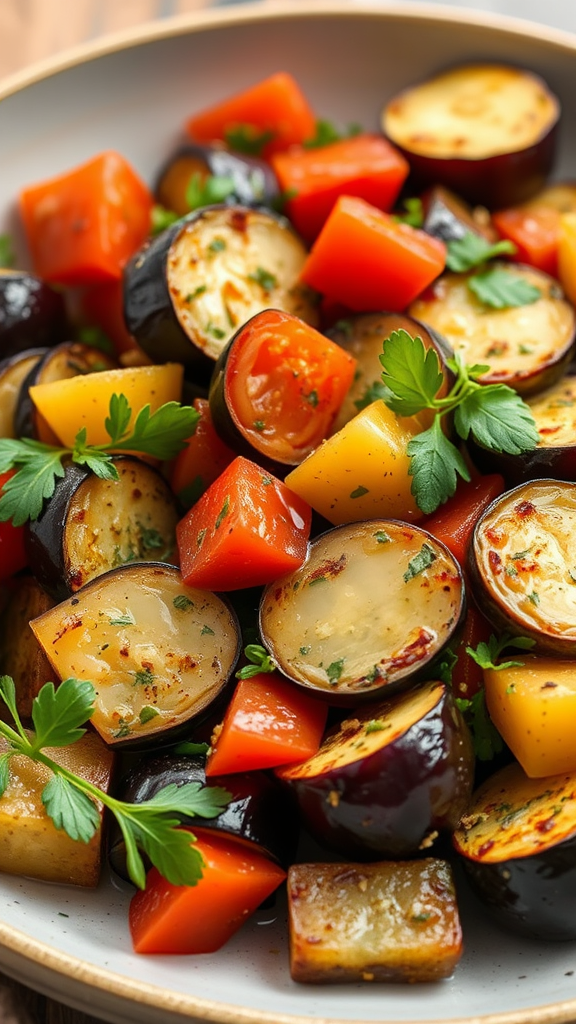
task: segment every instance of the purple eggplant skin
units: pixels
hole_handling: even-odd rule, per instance
[[[563,941],[576,939],[576,835],[563,842],[527,857],[510,859],[497,863],[478,862],[462,857],[465,874],[472,889],[497,923],[508,930],[542,940]]]
[[[246,206],[266,206],[272,209],[278,204],[280,191],[276,177],[270,166],[258,158],[232,153],[219,144],[205,145],[197,143],[190,143],[177,150],[159,171],[155,193],[158,202],[179,216],[185,216],[191,210],[186,198],[186,193],[191,177],[196,173],[203,179],[209,176],[232,179],[233,188],[223,202],[230,205],[239,204]]]
[[[470,735],[450,691],[442,683],[432,682],[420,688],[425,697],[429,687],[438,688],[438,698],[429,709],[410,726],[366,755],[362,750],[362,738],[368,725],[393,714],[397,705],[405,706],[406,695],[363,709],[353,718],[344,721],[331,735],[342,737],[335,743],[329,735],[320,750],[324,769],[314,771],[314,757],[300,767],[276,769],[277,776],[294,790],[304,824],[310,833],[322,846],[349,858],[367,861],[411,857],[432,845],[437,833],[454,829],[469,800],[473,783],[474,757]],[[335,763],[339,748],[349,746],[355,751],[344,763]],[[378,735],[386,738],[387,732],[383,729]]]
[[[568,482],[576,480],[576,444],[562,447],[543,446],[514,455],[504,452],[498,452],[488,449],[469,437],[466,443],[468,453],[476,468],[483,473],[498,473],[502,475],[508,488],[513,488],[534,479],[554,477],[554,479]]]
[[[15,270],[1,270],[0,275],[0,358],[8,357],[28,348],[37,347],[49,347],[64,340],[68,326],[63,296],[30,272]]]
[[[299,826],[297,809],[290,793],[286,791],[268,774],[258,771],[206,778],[205,771],[205,755],[187,755],[170,752],[165,754],[139,760],[116,787],[115,796],[130,803],[140,803],[151,798],[165,786],[198,783],[202,786],[225,788],[231,796],[230,802],[217,817],[207,819],[198,817],[181,819],[183,824],[219,833],[254,845],[263,853],[286,868],[294,860],[299,834]],[[110,831],[108,851],[110,865],[117,874],[128,880],[124,840],[119,828],[115,822]]]

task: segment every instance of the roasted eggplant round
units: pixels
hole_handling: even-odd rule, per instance
[[[46,352],[46,348],[37,348],[24,350],[0,361],[0,438],[15,438],[19,435],[16,426],[16,412],[19,404],[21,391],[24,383],[33,367],[38,364]]]
[[[0,358],[5,358],[32,347],[47,347],[58,343],[64,339],[67,327],[67,320],[63,297],[39,278],[25,271],[1,269],[0,274]]]
[[[336,416],[354,378],[355,360],[339,346],[296,316],[276,309],[267,309],[258,313],[239,329],[216,363],[209,394],[211,416],[216,430],[229,447],[280,474],[288,466],[297,465],[329,435]]]
[[[557,775],[530,780],[517,763],[506,767],[487,780],[474,795],[453,836],[454,847],[461,856],[468,879],[483,904],[502,926],[544,940],[576,940],[576,773]]]
[[[382,354],[384,341],[393,331],[404,330],[413,337],[420,337],[426,349],[432,348],[436,351],[444,378],[443,383],[436,396],[441,399],[447,394],[452,377],[445,360],[452,357],[453,353],[446,341],[438,334],[416,319],[399,313],[382,312],[380,313],[352,314],[338,321],[327,333],[329,337],[353,356],[357,362],[354,380],[342,404],[334,426],[335,431],[340,429],[361,410],[386,393],[382,378],[382,365],[379,358]],[[427,418],[427,412],[419,413],[420,430],[432,424]]]
[[[532,394],[549,386],[563,374],[573,353],[576,328],[576,314],[573,306],[565,299],[557,281],[545,273],[524,265],[494,261],[490,267],[508,275],[514,287],[518,283],[533,296],[527,304],[494,308],[485,304],[472,289],[477,273],[464,274],[450,273],[439,278],[425,294],[413,302],[408,312],[444,337],[450,346],[463,357],[466,363],[489,365],[489,370],[478,378],[484,383],[505,383],[524,395]]]
[[[128,773],[115,789],[115,796],[130,803],[140,803],[150,799],[164,786],[196,783],[203,787],[224,787],[231,795],[230,803],[214,818],[186,818],[181,822],[194,830],[214,830],[257,847],[260,852],[286,867],[293,860],[296,850],[299,828],[296,804],[287,791],[268,774],[258,771],[206,778],[204,756],[179,754],[172,752],[139,761]],[[114,824],[110,832],[108,849],[111,866],[122,877],[128,879],[125,844],[120,828]]]
[[[478,235],[491,242],[497,241],[497,233],[491,224],[488,212],[484,207],[471,208],[457,195],[444,187],[436,185],[431,188],[422,196],[423,218],[422,228],[427,233],[447,243],[461,239],[470,232]]]
[[[492,209],[521,202],[531,197],[542,187],[552,168],[560,110],[559,101],[537,75],[519,68],[498,64],[470,64],[450,69],[393,97],[383,111],[382,122],[384,133],[400,150],[410,162],[412,187],[416,189],[428,184],[441,183],[470,202],[482,204]]]
[[[63,477],[57,481],[53,496],[46,502],[41,516],[27,525],[26,546],[29,561],[39,582],[56,600],[61,600],[104,572],[126,563],[145,561],[173,562],[177,557],[175,532],[180,513],[177,500],[165,480],[156,469],[136,457],[115,456],[113,460],[119,479],[101,479],[85,467],[72,464],[67,466]]]
[[[206,380],[212,371],[214,363],[238,327],[260,310],[273,307],[291,312],[312,324],[317,323],[317,309],[309,290],[298,281],[307,254],[305,247],[286,219],[263,209],[221,205],[202,208],[170,227],[133,257],[124,270],[124,312],[128,329],[150,358],[162,362],[175,359]]]
[[[469,567],[475,599],[486,616],[498,629],[534,639],[536,652],[573,657],[576,651],[576,483],[544,478],[520,485],[497,498],[477,521],[469,553]]]
[[[107,745],[137,749],[151,743],[174,742],[180,733],[199,723],[221,698],[238,659],[241,633],[232,608],[215,594],[185,586],[177,568],[161,563],[128,564],[95,578],[73,596],[32,621],[31,626],[59,679],[74,677],[91,681],[96,689],[95,712],[90,720]]]
[[[440,831],[454,829],[469,801],[473,782],[474,758],[470,736],[450,691],[444,684],[433,680],[409,692],[363,709],[344,721],[329,734],[316,755],[303,763],[276,769],[277,776],[294,790],[303,820],[308,830],[321,844],[346,856],[370,860],[386,857],[407,857],[430,847]]]
[[[411,685],[449,642],[466,612],[462,571],[446,547],[426,532],[408,524],[390,520],[373,520],[335,528],[320,536],[310,546],[308,558],[301,568],[266,587],[260,605],[260,630],[263,642],[284,674],[334,704],[354,705],[366,700],[374,700]]]
[[[261,206],[273,207],[279,196],[279,189],[276,177],[269,164],[255,157],[233,153],[220,144],[205,145],[189,143],[177,150],[160,171],[155,191],[158,202],[181,217],[189,213],[191,208],[189,192],[191,182],[196,178],[200,191],[209,178],[225,179],[229,187],[227,196],[221,200],[227,205],[239,204],[250,207]]]
[[[17,436],[37,439],[47,443],[59,445],[58,439],[39,412],[30,395],[30,388],[37,385],[51,383],[81,375],[119,368],[116,360],[99,350],[83,343],[69,341],[47,350],[39,361],[34,363],[22,383],[14,419]]]

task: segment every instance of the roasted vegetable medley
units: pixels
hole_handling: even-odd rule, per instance
[[[119,152],[100,152],[85,164],[22,189],[18,202],[30,256],[26,270],[12,266],[10,238],[2,236],[0,297],[0,870],[55,882],[96,886],[103,863],[136,887],[128,919],[134,947],[140,953],[216,952],[260,904],[286,883],[291,976],[302,983],[434,981],[451,976],[463,951],[456,887],[469,883],[503,927],[543,939],[576,939],[576,761],[571,726],[576,698],[576,389],[573,366],[576,325],[576,181],[552,182],[560,106],[547,84],[530,71],[494,63],[453,68],[384,101],[380,130],[322,121],[294,79],[282,71],[188,118],[180,145],[147,184]]]

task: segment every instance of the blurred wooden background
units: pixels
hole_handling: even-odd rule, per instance
[[[211,5],[210,0],[0,0],[0,78],[65,49],[99,36],[172,15],[188,13]],[[215,6],[223,0],[212,0]]]

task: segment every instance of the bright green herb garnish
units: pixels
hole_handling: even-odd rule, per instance
[[[413,337],[402,329],[391,333],[384,341],[380,362],[384,368],[382,379],[388,390],[384,399],[387,406],[400,416],[411,416],[427,408],[436,413],[432,426],[411,439],[407,447],[412,478],[412,493],[420,509],[427,514],[433,512],[455,492],[458,475],[465,480],[471,479],[468,468],[459,450],[445,435],[442,429],[442,418],[453,412],[455,432],[464,440],[471,436],[484,447],[495,451],[516,454],[536,447],[539,436],[531,411],[515,391],[503,384],[482,385],[475,380],[490,368],[482,365],[466,366],[458,353],[447,364],[456,376],[456,381],[446,398],[436,398],[444,379],[435,349],[426,350],[420,337]]]
[[[131,804],[114,798],[53,760],[45,752],[45,748],[69,746],[81,738],[87,730],[83,727],[94,711],[95,690],[91,683],[71,678],[64,681],[55,689],[53,683],[46,683],[34,700],[32,708],[33,731],[25,732],[18,714],[13,679],[4,675],[0,679],[0,696],[10,711],[16,728],[0,721],[0,732],[10,749],[0,757],[0,797],[9,785],[11,756],[18,754],[44,765],[54,773],[42,791],[42,802],[55,827],[66,832],[72,839],[89,842],[100,825],[100,814],[95,801],[101,802],[116,818],[125,840],[128,872],[134,884],[143,889],[145,885],[145,869],[139,850],[144,851],[163,876],[174,885],[195,885],[202,876],[201,856],[194,846],[194,836],[178,827],[183,819],[191,816],[214,817],[229,803],[230,793],[218,787],[201,787],[200,783],[190,783],[179,787],[173,784],[164,787],[149,800],[139,804]]]
[[[12,268],[15,264],[16,258],[11,237],[7,234],[0,234],[0,268],[7,269]]]
[[[510,269],[495,267],[490,268],[472,276],[467,280],[468,287],[482,303],[492,308],[499,309],[522,306],[534,303],[541,297],[541,290]]]
[[[234,179],[230,176],[209,175],[205,176],[196,170],[191,176],[186,189],[185,199],[190,211],[206,206],[223,203],[234,191],[235,187]]]
[[[18,471],[4,485],[0,499],[0,521],[12,520],[15,526],[37,519],[42,510],[44,501],[53,495],[57,478],[62,478],[65,473],[63,462],[69,460],[78,465],[84,465],[102,479],[118,480],[119,476],[112,459],[114,453],[125,451],[146,454],[163,461],[173,459],[186,445],[186,441],[195,431],[199,415],[193,407],[174,402],[167,403],[151,414],[149,404],[142,408],[134,420],[127,398],[121,394],[113,394],[104,426],[111,440],[105,445],[88,445],[86,428],[82,428],[76,435],[74,448],[57,447],[29,439],[0,439],[0,474],[14,468]]]
[[[502,240],[492,244],[488,240],[472,231],[468,231],[462,238],[452,240],[447,243],[447,251],[446,266],[453,272],[462,273],[466,272],[497,256],[505,254],[515,254],[517,250],[515,244],[508,240]]]
[[[303,147],[308,149],[315,148],[319,148],[347,138],[351,138],[361,133],[363,129],[361,125],[354,123],[347,126],[346,130],[342,132],[331,122],[325,119],[318,119],[316,123],[314,136],[303,142]]]
[[[259,644],[248,644],[244,649],[244,655],[250,663],[239,670],[236,674],[236,678],[241,679],[247,679],[262,673],[273,673],[276,669],[276,663],[263,646]]]
[[[410,226],[416,228],[422,228],[424,221],[424,213],[422,201],[419,197],[408,197],[403,202],[405,213],[396,214],[392,217],[395,222],[408,224]]]
[[[512,660],[501,662],[496,661],[507,647],[512,647],[524,650],[529,650],[534,647],[535,641],[531,638],[520,636],[516,637],[504,632],[499,638],[492,634],[487,642],[480,642],[476,648],[466,647],[466,653],[483,669],[500,670],[523,665],[523,661]]]
[[[257,126],[250,124],[239,124],[232,127],[225,132],[225,141],[230,148],[239,152],[249,155],[259,156],[262,152],[265,146],[275,138],[275,133],[270,130],[260,130]]]

